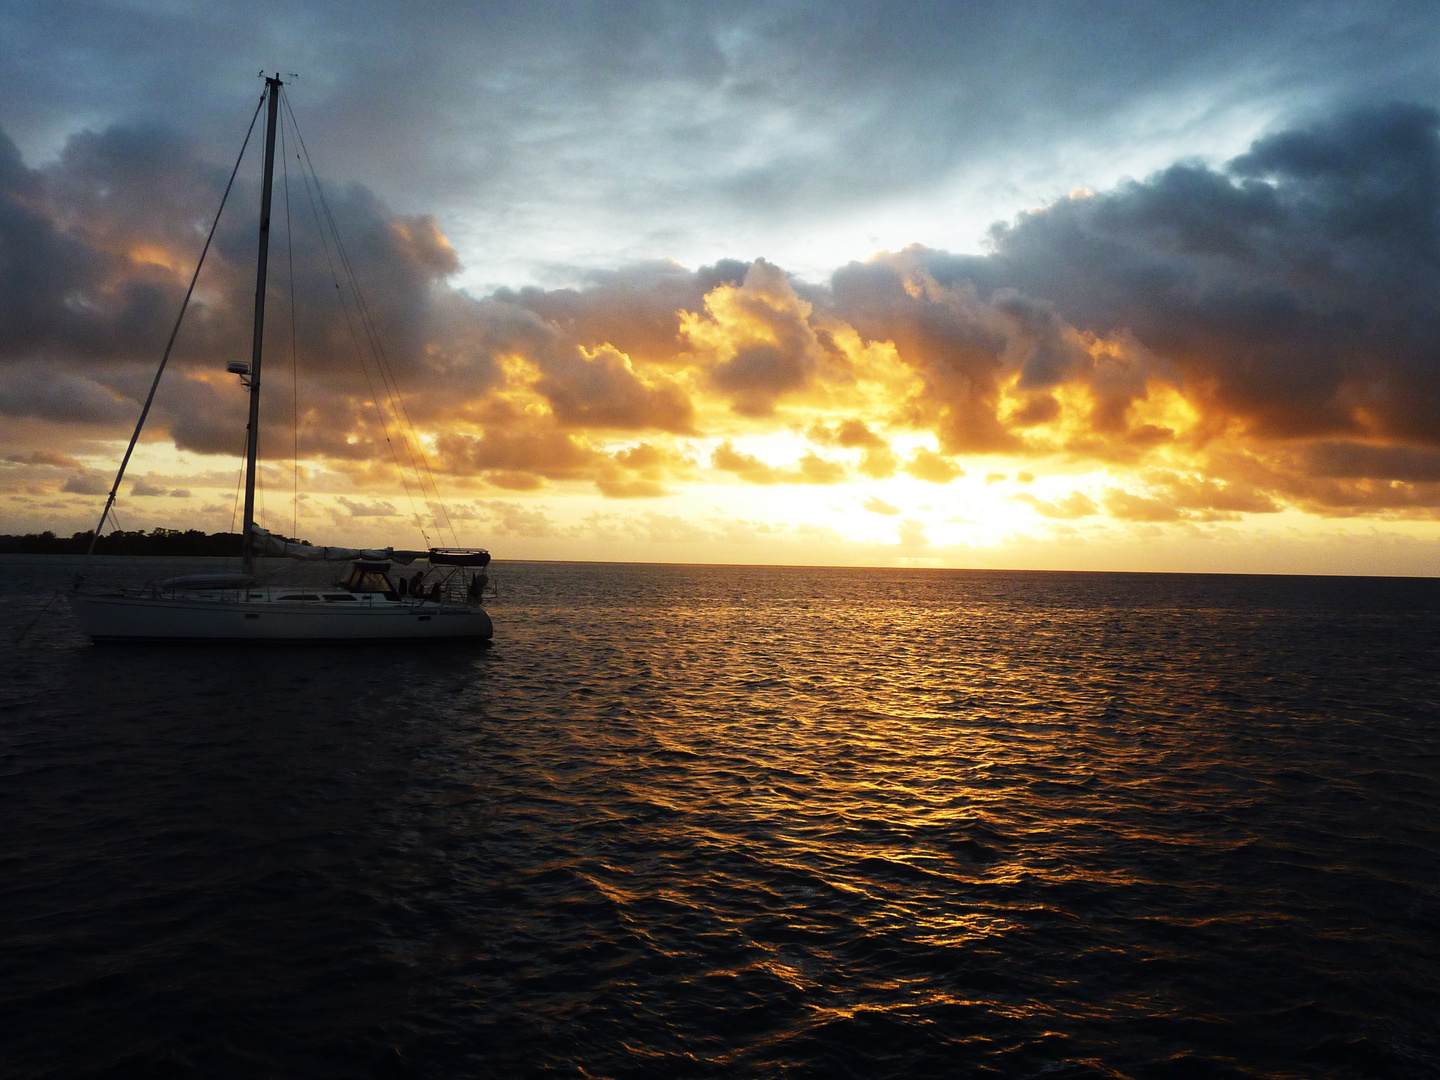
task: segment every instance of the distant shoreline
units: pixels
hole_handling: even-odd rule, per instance
[[[1069,577],[1078,579],[1105,577],[1118,579],[1141,578],[1266,580],[1271,579],[1303,579],[1326,581],[1440,583],[1440,574],[1409,574],[1278,573],[1249,571],[1127,570],[1072,568],[932,567],[786,563],[668,562],[604,559],[557,559],[505,558],[503,566],[536,565],[614,569],[652,567],[691,570],[807,571],[842,573],[893,574],[921,578],[939,576]],[[238,549],[218,554],[159,551],[107,551],[97,546],[96,556],[123,558],[144,554],[183,558],[239,559]],[[20,551],[0,546],[0,556],[82,558],[86,553],[82,550]],[[262,563],[281,563],[287,560],[262,556]],[[16,538],[0,535],[0,544]]]
[[[200,530],[177,530],[158,528],[151,531],[117,531],[99,536],[93,554],[102,555],[172,557],[239,557],[241,553],[241,535],[233,532],[206,533]],[[93,530],[77,532],[66,538],[48,531],[18,535],[0,535],[0,554],[45,555],[84,555],[90,552]],[[308,541],[283,538],[290,542],[308,545]]]

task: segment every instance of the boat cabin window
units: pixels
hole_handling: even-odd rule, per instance
[[[348,594],[326,594],[324,599],[329,602],[356,602],[358,598],[353,595]]]
[[[321,597],[317,594],[287,594],[277,598],[282,601],[319,601]]]

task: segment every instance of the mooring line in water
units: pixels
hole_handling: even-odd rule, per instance
[[[48,600],[37,615],[14,640],[14,644],[18,644],[26,637],[56,598],[61,595],[61,590],[57,589]]]

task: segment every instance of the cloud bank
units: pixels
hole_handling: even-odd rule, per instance
[[[1032,472],[1116,469],[1128,482],[1054,498],[1024,494],[1016,501],[1048,521],[1209,522],[1294,509],[1327,516],[1436,517],[1440,502],[1440,114],[1429,107],[1395,104],[1342,112],[1265,136],[1222,166],[1187,161],[1098,193],[1078,193],[995,226],[982,256],[914,246],[843,266],[824,282],[805,282],[765,259],[721,261],[696,270],[656,261],[591,274],[580,287],[499,289],[477,297],[455,285],[461,262],[432,216],[399,213],[360,185],[327,192],[363,284],[390,368],[424,444],[412,446],[375,405],[387,375],[358,361],[351,312],[337,304],[332,254],[302,226],[312,194],[290,176],[293,252],[273,263],[265,456],[286,459],[296,441],[311,467],[383,485],[397,483],[405,454],[421,453],[449,481],[480,493],[583,489],[612,500],[657,499],[694,484],[826,487],[909,476],[942,490],[987,456],[1025,461]],[[3,448],[12,491],[88,494],[94,478],[74,467],[84,445],[121,436],[135,416],[226,173],[183,137],[160,128],[118,127],[75,135],[50,165],[27,167],[12,141],[0,137],[0,410],[11,429]],[[154,419],[154,435],[198,455],[238,452],[245,404],[223,364],[248,354],[254,219],[241,210],[226,218]],[[351,503],[349,515],[397,514],[393,502]],[[137,482],[134,497],[159,497],[174,484]],[[905,544],[925,546],[922,525],[906,520]],[[873,495],[866,507],[883,518],[898,508]]]

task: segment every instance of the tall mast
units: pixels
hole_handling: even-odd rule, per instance
[[[250,379],[250,397],[247,436],[244,513],[242,539],[244,571],[253,572],[255,561],[252,534],[255,522],[254,513],[259,427],[259,410],[263,335],[274,162],[279,94],[282,83],[277,72],[275,78],[266,77],[268,98],[267,121],[259,232],[257,277]]]

